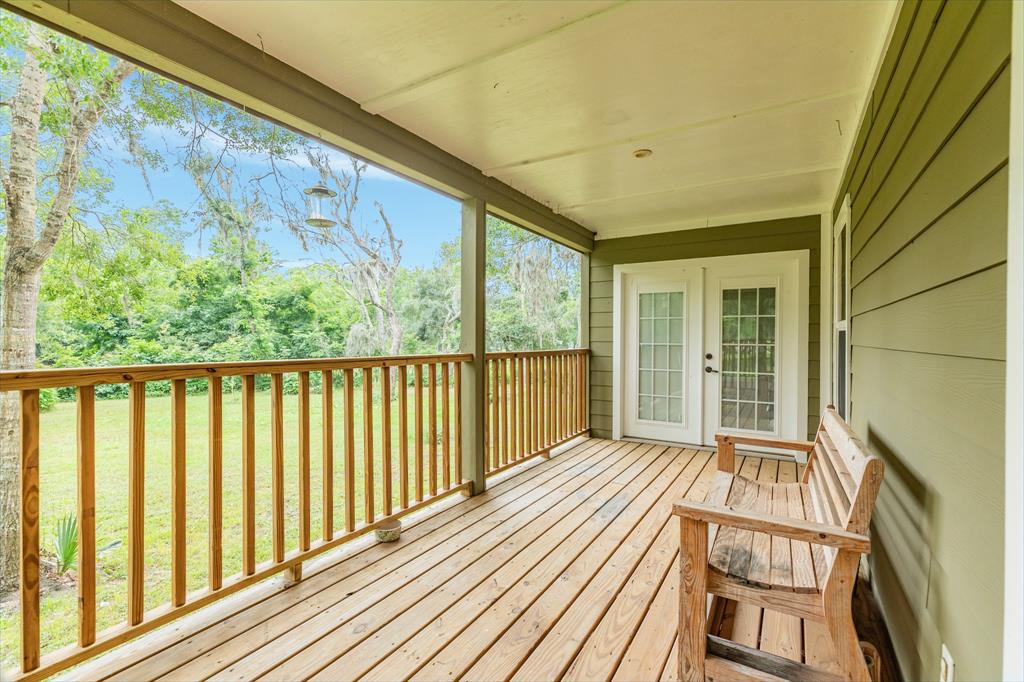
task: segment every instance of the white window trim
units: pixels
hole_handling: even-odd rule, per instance
[[[831,259],[830,270],[832,278],[831,288],[832,332],[830,360],[831,374],[831,385],[828,394],[830,403],[837,404],[838,400],[836,393],[839,382],[839,366],[835,359],[841,351],[844,355],[845,376],[844,380],[845,394],[842,407],[838,405],[849,420],[851,401],[851,319],[852,315],[851,276],[851,198],[847,193],[831,231]],[[843,348],[839,348],[839,332],[845,332],[845,343]],[[845,253],[845,262],[837,263],[838,253]],[[840,319],[838,315],[841,306],[845,313],[845,318]],[[839,290],[841,281],[845,281],[846,285],[844,292]],[[844,240],[844,249],[840,250],[840,239]],[[840,278],[840,267],[845,276]]]

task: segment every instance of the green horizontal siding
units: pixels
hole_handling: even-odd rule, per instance
[[[817,428],[820,385],[819,355],[820,341],[820,216],[808,216],[710,228],[705,228],[597,241],[591,256],[590,281],[590,333],[592,357],[591,384],[606,390],[592,389],[591,401],[592,431],[597,436],[610,438],[612,426],[612,352],[613,330],[612,310],[613,267],[619,264],[711,257],[794,250],[810,250],[808,380],[809,412],[807,432],[812,433]]]
[[[906,2],[902,8],[842,185],[852,198],[851,420],[855,429],[888,467],[874,518],[873,576],[906,679],[937,679],[941,645],[946,642],[956,662],[958,679],[999,679],[1001,672],[1003,506],[1007,184],[1009,100],[1010,2]]]

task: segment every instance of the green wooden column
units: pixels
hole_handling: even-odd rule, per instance
[[[484,417],[486,406],[485,324],[486,242],[486,203],[480,199],[470,198],[462,202],[461,245],[461,352],[474,354],[473,361],[464,365],[461,389],[462,472],[464,480],[473,481],[473,495],[483,492],[486,486],[485,473]]]

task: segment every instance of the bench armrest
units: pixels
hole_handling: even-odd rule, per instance
[[[815,443],[811,441],[792,440],[752,437],[742,436],[730,434],[716,434],[715,439],[719,446],[724,443],[735,445],[750,445],[766,447],[771,447],[788,450],[806,452],[813,452]]]
[[[864,553],[870,553],[871,549],[870,537],[850,532],[838,527],[781,516],[691,501],[681,501],[673,505],[673,513],[678,516],[740,529],[760,532],[801,541]]]

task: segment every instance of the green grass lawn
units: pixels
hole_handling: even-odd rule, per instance
[[[119,543],[97,557],[97,630],[125,622],[127,615],[128,400],[105,400],[96,402],[96,547]],[[146,406],[145,521],[145,604],[147,610],[170,601],[171,422],[169,397],[148,397]],[[76,510],[76,404],[60,403],[40,417],[40,526],[43,561],[52,561],[54,528],[61,517]],[[187,397],[187,584],[190,591],[207,585],[208,483],[208,415],[206,395]],[[223,570],[225,579],[241,571],[241,406],[238,392],[223,396]],[[256,395],[256,453],[257,563],[271,559],[272,543],[270,394],[262,391]],[[57,582],[43,578],[41,641],[43,654],[76,642],[77,633],[77,593],[73,581]],[[285,467],[286,551],[298,547],[298,479],[297,396],[285,396]],[[322,533],[321,395],[311,395],[311,536],[315,541]],[[20,661],[20,615],[16,593],[4,595],[0,610],[0,643],[3,669],[10,669]],[[335,456],[334,463],[334,530],[344,527],[344,425],[343,390],[334,389]],[[355,403],[356,523],[363,519],[362,395],[357,387]],[[381,513],[380,403],[374,409],[375,481],[377,514]],[[392,405],[393,497],[398,505],[397,401]],[[409,476],[413,471],[413,397],[409,392]],[[439,396],[438,439],[441,434]],[[410,498],[415,486],[410,480]],[[425,443],[424,458],[430,453]]]

